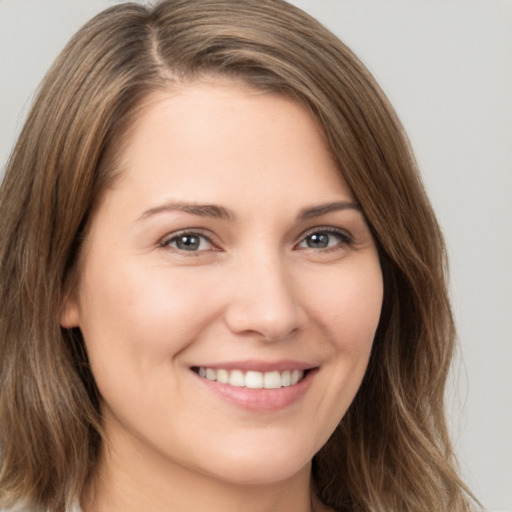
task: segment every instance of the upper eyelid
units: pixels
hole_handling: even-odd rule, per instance
[[[351,241],[353,240],[352,234],[347,230],[342,228],[331,226],[315,226],[301,233],[298,239],[299,242],[304,240],[308,236],[320,232],[326,232],[330,234],[337,234],[345,237]]]

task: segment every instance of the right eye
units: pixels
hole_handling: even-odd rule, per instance
[[[211,240],[204,235],[196,232],[181,232],[172,235],[164,239],[161,243],[161,247],[166,247],[180,251],[193,253],[198,252],[214,250],[215,247]]]

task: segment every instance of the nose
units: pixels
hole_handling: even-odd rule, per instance
[[[259,257],[245,258],[231,276],[230,282],[232,287],[228,304],[225,311],[225,320],[230,330],[237,334],[257,336],[269,342],[284,340],[300,329],[304,320],[304,315],[298,301],[293,279],[285,264],[276,254],[272,257]]]

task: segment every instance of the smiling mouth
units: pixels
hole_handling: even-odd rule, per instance
[[[254,389],[279,389],[283,387],[290,387],[302,381],[309,370],[296,369],[292,370],[263,372],[257,371],[244,371],[236,369],[231,370],[200,367],[192,367],[192,370],[201,377],[210,381],[214,381],[234,387]]]

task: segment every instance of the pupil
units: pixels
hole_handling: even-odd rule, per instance
[[[184,235],[178,238],[176,243],[178,248],[184,250],[190,251],[198,249],[200,242],[199,237],[195,236],[188,235]]]
[[[308,246],[311,248],[324,248],[328,246],[329,240],[329,235],[324,233],[317,233],[319,234],[314,234],[309,236],[308,241]]]

